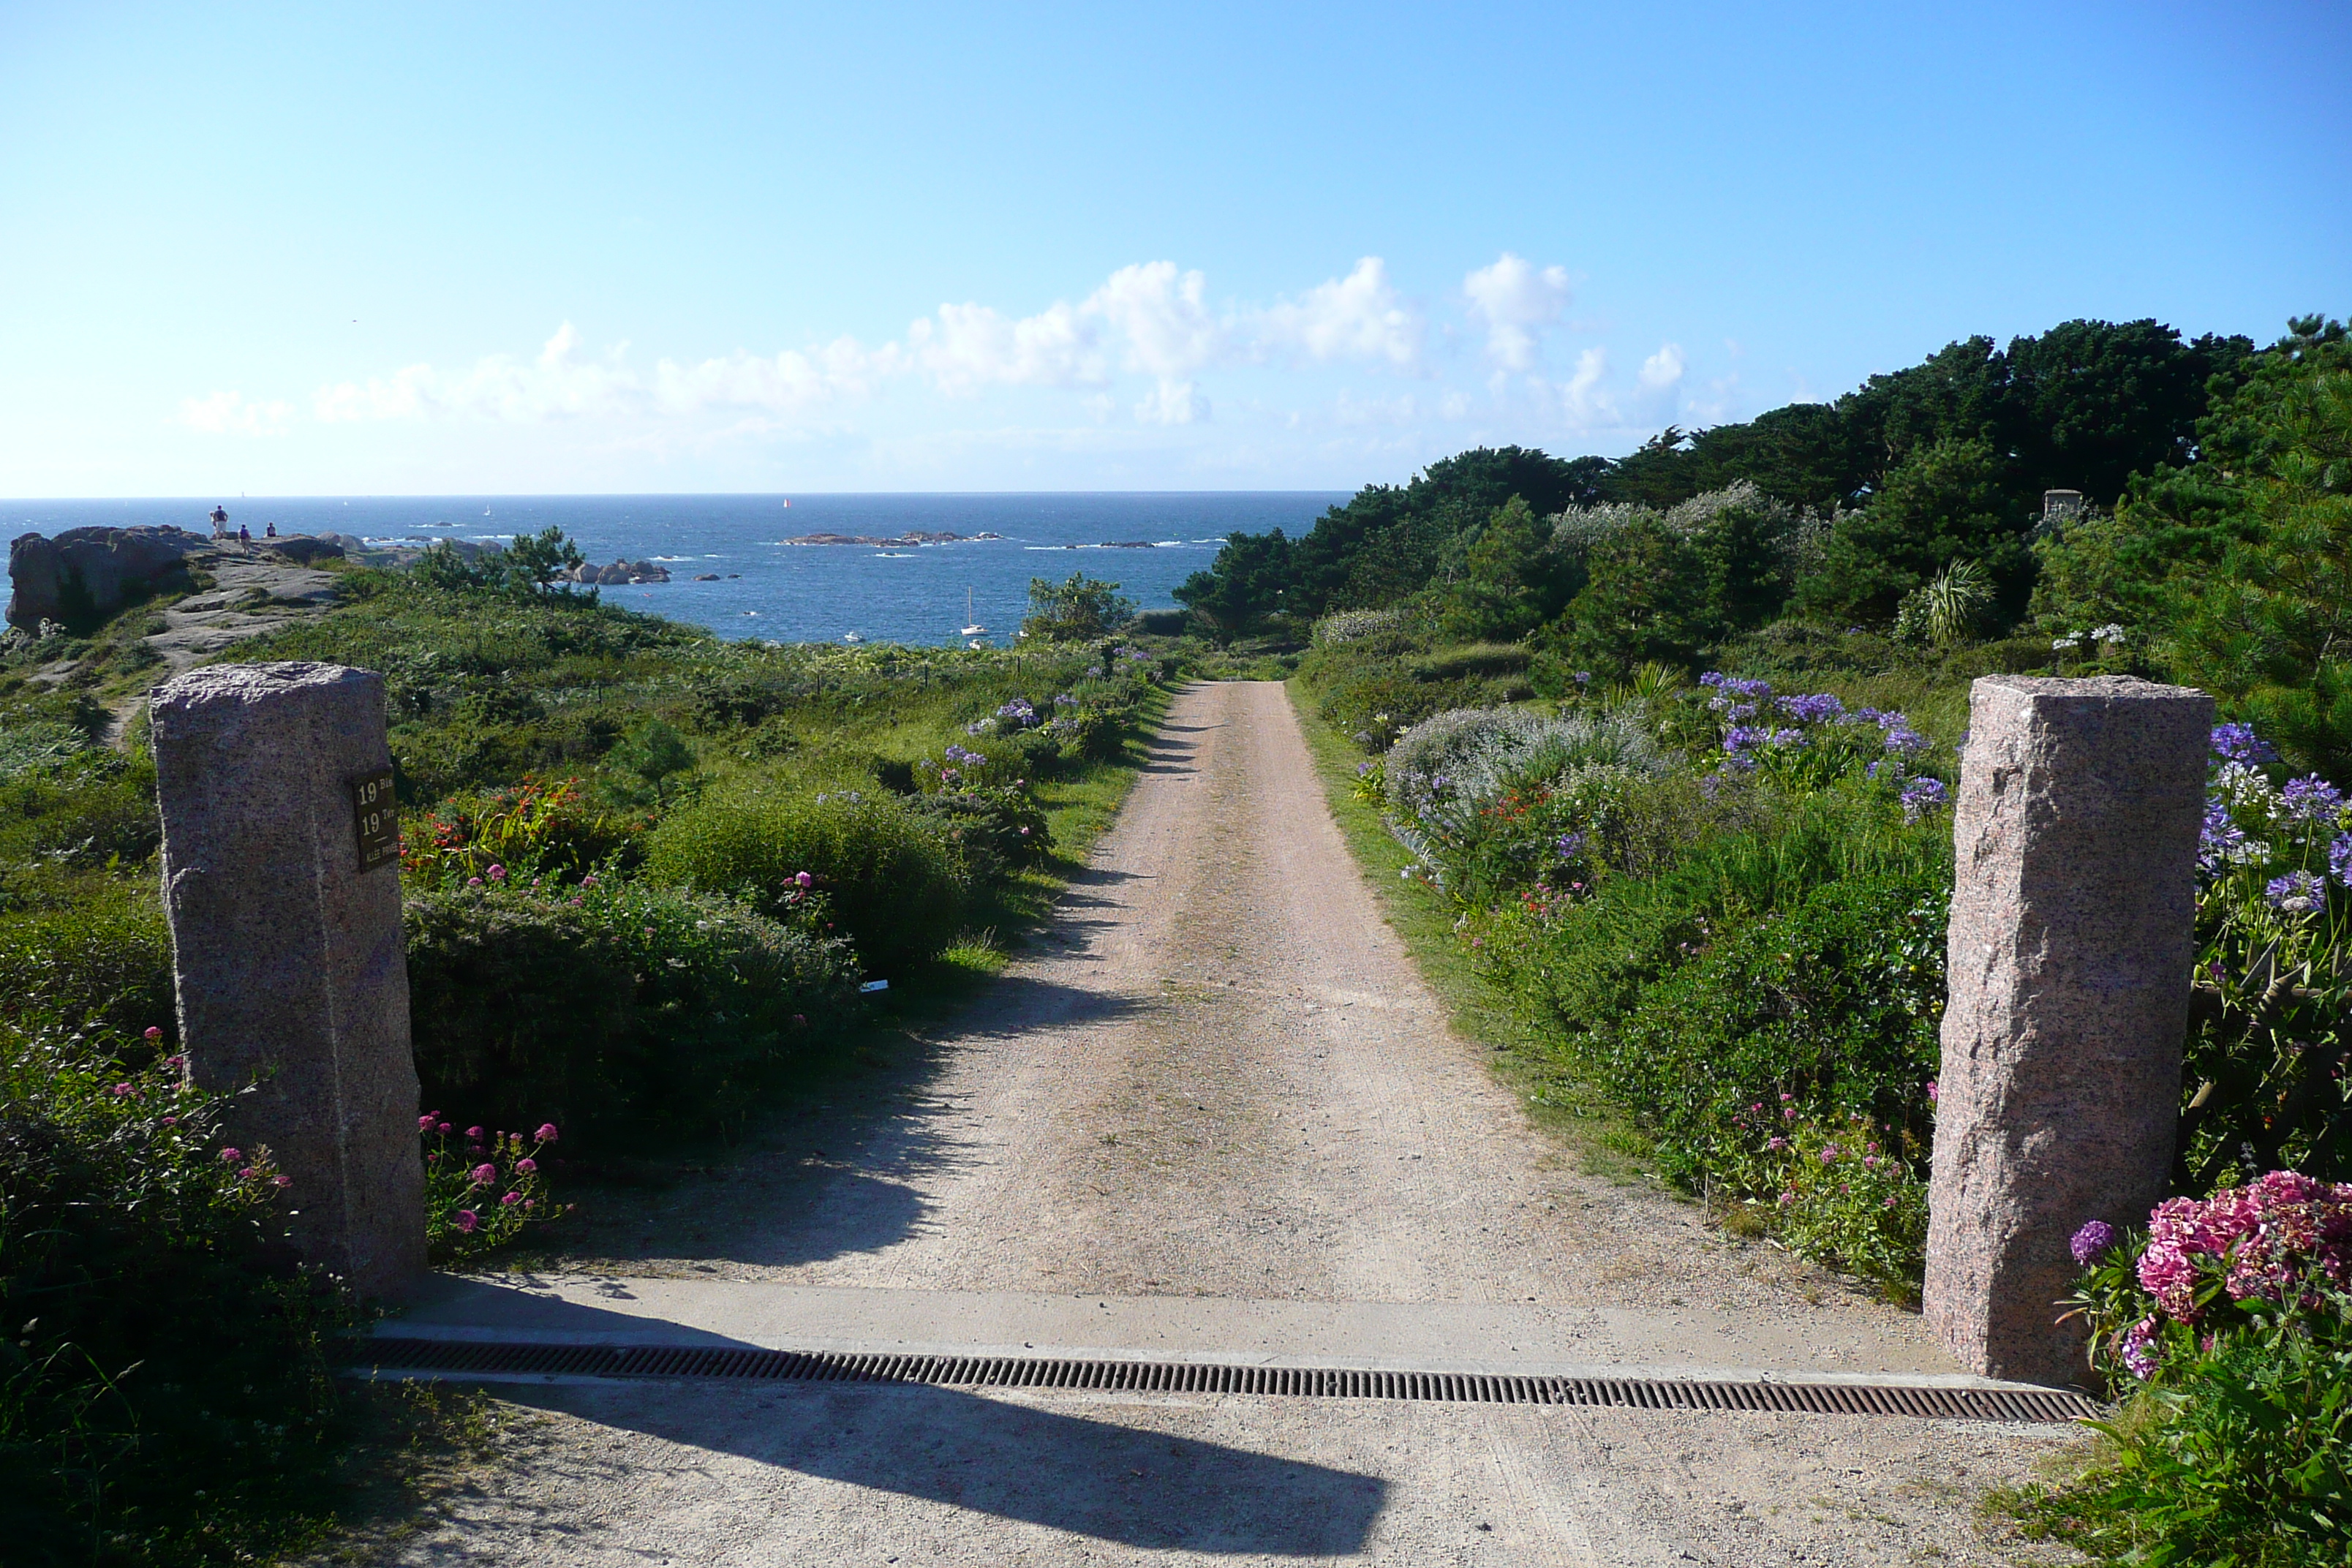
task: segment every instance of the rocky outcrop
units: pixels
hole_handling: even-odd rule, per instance
[[[5,615],[8,624],[33,632],[46,620],[77,630],[89,630],[126,605],[148,598],[173,583],[184,580],[187,557],[212,548],[209,539],[177,527],[81,527],[50,537],[29,532],[11,542],[9,565],[13,592]]]
[[[651,561],[642,560],[633,563],[617,561],[601,567],[588,563],[575,569],[562,580],[583,584],[618,585],[670,582],[671,575],[667,568]]]

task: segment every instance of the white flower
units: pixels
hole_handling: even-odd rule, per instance
[[[2053,640],[2052,647],[2054,652],[2074,648],[2077,644],[2077,634],[2069,634]]]
[[[2119,643],[2123,641],[2126,636],[2125,629],[2118,624],[2112,623],[2094,629],[2090,635],[2102,642]]]

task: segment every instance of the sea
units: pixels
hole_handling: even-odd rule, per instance
[[[1210,563],[1227,534],[1280,528],[1297,538],[1345,492],[1113,492],[382,498],[302,498],[0,501],[10,531],[53,534],[76,527],[171,524],[206,533],[215,500],[258,539],[273,522],[280,533],[345,532],[379,544],[418,544],[446,538],[490,543],[557,525],[594,562],[655,560],[670,570],[669,583],[601,589],[606,601],[707,626],[724,637],[825,642],[965,643],[963,626],[982,625],[987,643],[1004,647],[1026,613],[1032,578],[1066,579],[1073,572],[1114,583],[1142,609],[1171,606],[1174,587]],[[961,542],[908,547],[791,544],[792,538],[821,532],[893,540],[909,532],[953,532]]]

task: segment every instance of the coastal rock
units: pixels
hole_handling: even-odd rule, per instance
[[[625,563],[615,562],[601,569],[593,581],[602,585],[622,585],[630,582],[629,570]]]
[[[28,532],[11,542],[9,566],[13,593],[5,614],[9,625],[35,632],[44,619],[85,631],[128,605],[148,597],[184,573],[187,557],[211,547],[205,537],[175,527],[86,527],[67,531],[52,538]]]
[[[879,548],[912,548],[932,544],[1000,540],[1003,536],[990,531],[968,536],[950,531],[911,531],[897,536],[882,537],[822,532],[798,536],[782,541],[787,545],[841,545]]]

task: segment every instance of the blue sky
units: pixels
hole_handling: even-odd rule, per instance
[[[2273,337],[2290,312],[2352,313],[2352,13],[2340,4],[1381,6],[280,6],[0,5],[0,496],[1355,487],[1483,441],[1619,454],[1668,422],[1701,426],[1839,391],[1974,331],[2005,338],[2084,315]]]

